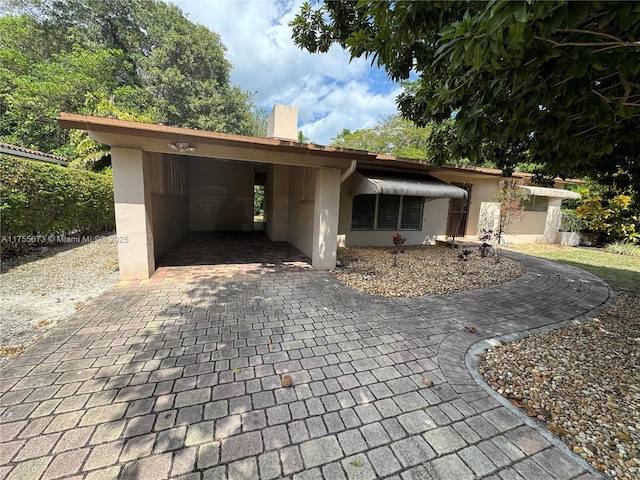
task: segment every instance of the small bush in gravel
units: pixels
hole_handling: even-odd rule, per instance
[[[404,237],[398,233],[396,233],[393,237],[393,242],[396,248],[391,252],[394,254],[393,268],[397,266],[398,258],[398,254],[401,253],[401,247],[405,244],[406,240],[406,237]]]
[[[466,266],[469,259],[469,254],[470,256],[473,252],[474,251],[467,249],[463,249],[461,253],[458,255],[458,259],[460,263],[462,273],[465,274],[466,272]]]
[[[486,258],[489,254],[492,249],[492,245],[494,241],[494,234],[492,230],[488,230],[483,227],[479,240],[483,243],[479,248],[480,253],[482,258]]]

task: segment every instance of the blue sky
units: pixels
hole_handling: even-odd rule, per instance
[[[276,102],[298,107],[300,130],[315,143],[326,144],[345,128],[352,130],[371,127],[381,118],[397,112],[395,98],[400,92],[400,86],[388,80],[385,73],[370,65],[370,60],[358,59],[349,62],[349,53],[335,46],[326,54],[311,54],[296,47],[291,39],[291,31],[287,24],[295,15],[304,0],[172,0],[193,22],[202,24],[219,34],[227,49],[227,59],[233,64],[232,83],[255,94],[255,102],[269,111]]]

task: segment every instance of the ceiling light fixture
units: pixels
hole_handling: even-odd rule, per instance
[[[168,146],[171,150],[176,151],[183,153],[192,153],[196,151],[197,150],[193,147],[189,146],[189,142],[177,142],[173,143],[169,143]]]

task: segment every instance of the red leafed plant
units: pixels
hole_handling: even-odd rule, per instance
[[[405,244],[406,240],[406,237],[404,237],[398,233],[396,233],[393,237],[393,242],[396,247],[392,252],[394,255],[393,267],[397,266],[398,253],[400,253],[400,247]]]
[[[398,233],[396,233],[393,237],[393,242],[396,247],[399,247],[405,244],[406,240],[406,237],[404,237]]]

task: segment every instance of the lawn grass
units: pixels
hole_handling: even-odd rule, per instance
[[[545,244],[515,244],[510,248],[518,252],[552,260],[577,267],[594,274],[606,281],[617,292],[640,295],[640,258],[606,252],[602,249],[592,248],[570,247]]]

